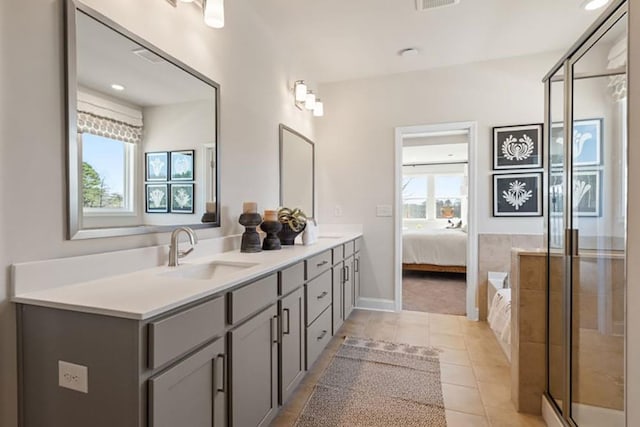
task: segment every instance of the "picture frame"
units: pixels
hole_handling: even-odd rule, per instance
[[[158,181],[168,181],[169,173],[169,152],[149,152],[145,154],[145,181],[153,182]]]
[[[543,167],[543,131],[544,125],[540,123],[536,124],[493,127],[493,170],[534,169]]]
[[[146,213],[168,213],[168,208],[169,188],[168,184],[145,184],[145,209]]]
[[[170,192],[171,196],[170,209],[170,213],[193,214],[194,212],[194,186],[193,182],[188,184],[171,184]]]
[[[574,148],[573,167],[594,166],[598,166],[602,164],[603,118],[574,120]],[[557,122],[552,124],[549,146],[551,167],[561,167],[563,164],[564,150],[564,128],[563,123]]]
[[[543,215],[543,207],[542,186],[543,176],[542,172],[535,172],[531,173],[493,174],[493,217],[538,217]]]
[[[598,217],[602,216],[602,170],[598,169],[579,169],[573,171],[573,215],[579,217]],[[564,177],[561,169],[552,169],[550,175],[549,189],[550,193],[550,212],[551,216],[562,216],[564,209],[564,196],[563,198],[564,187],[563,183]]]
[[[179,151],[170,151],[170,181],[194,181],[195,177],[194,167],[195,163],[194,159],[195,155],[195,150],[183,150]]]

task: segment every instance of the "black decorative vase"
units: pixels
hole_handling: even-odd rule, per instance
[[[281,249],[281,243],[279,238],[277,234],[282,228],[282,224],[277,221],[264,221],[259,227],[268,235],[263,239],[262,250],[277,250]]]
[[[306,227],[306,224],[300,231],[295,231],[290,227],[288,223],[282,223],[282,230],[278,234],[279,239],[282,245],[294,245],[295,239]]]
[[[242,236],[241,247],[240,252],[253,253],[262,251],[260,236],[256,229],[256,228],[262,221],[261,215],[257,213],[244,213],[240,215],[239,223],[245,226],[245,231]]]

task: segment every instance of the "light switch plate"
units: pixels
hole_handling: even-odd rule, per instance
[[[84,393],[88,393],[88,368],[85,366],[58,360],[59,372],[59,386]]]
[[[379,217],[391,217],[393,213],[393,210],[391,205],[377,205],[376,208],[376,216]]]

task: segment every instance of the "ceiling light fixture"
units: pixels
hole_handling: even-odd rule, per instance
[[[582,5],[585,10],[590,11],[596,10],[601,8],[608,4],[611,0],[585,0]]]
[[[322,117],[324,114],[324,106],[322,101],[318,98],[314,92],[310,90],[304,80],[298,80],[294,82],[292,91],[294,96],[294,104],[301,110],[306,110],[311,111],[314,117]]]
[[[203,18],[206,25],[210,27],[218,29],[223,28],[225,23],[224,14],[224,0],[167,0],[172,6],[177,7],[178,3],[191,3],[201,8],[203,12]]]
[[[115,84],[115,83],[111,85],[111,88],[116,91],[124,91],[125,87],[123,85],[117,84]]]

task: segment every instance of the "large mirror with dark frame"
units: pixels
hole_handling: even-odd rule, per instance
[[[220,226],[218,165],[217,160],[219,128],[219,85],[215,82],[88,7],[73,0],[66,0],[65,6],[68,143],[67,151],[69,239],[107,237],[167,231],[177,226],[188,225],[194,228]]]
[[[315,188],[314,184],[315,150],[314,143],[306,137],[281,123],[279,136],[280,144],[280,205],[292,208],[299,208],[309,217],[315,217]]]

